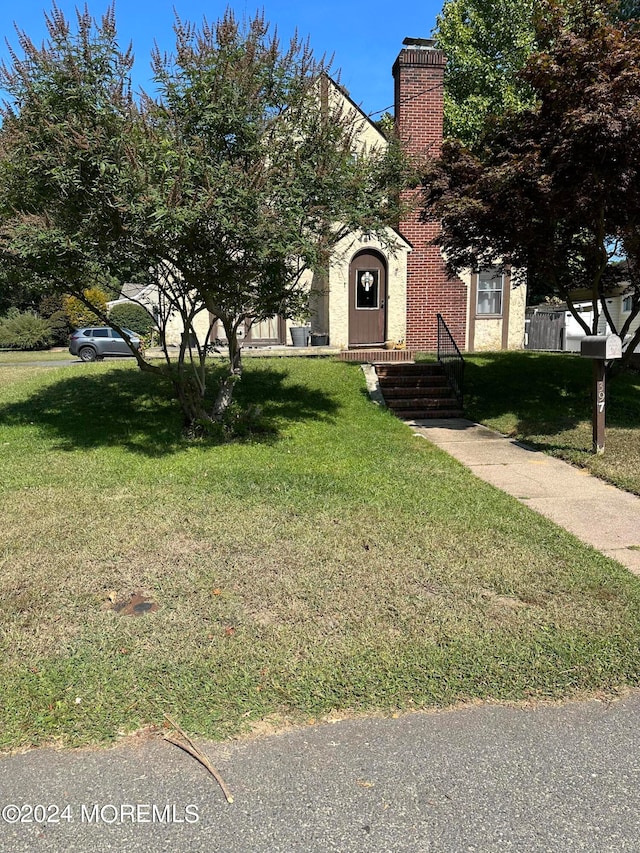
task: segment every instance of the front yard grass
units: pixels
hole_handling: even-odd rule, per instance
[[[27,351],[7,350],[0,350],[0,365],[10,365],[14,364],[65,360],[74,358],[70,354],[67,348],[56,350]]]
[[[0,744],[4,749],[56,740],[67,745],[106,741],[142,726],[162,723],[165,712],[193,734],[223,739],[267,719],[301,721],[327,713],[418,708],[475,699],[513,700],[554,698],[614,691],[637,683],[640,670],[640,582],[619,566],[485,483],[368,400],[360,368],[330,360],[248,359],[238,396],[261,404],[271,429],[263,436],[237,444],[189,443],[180,438],[180,414],[154,383],[129,363],[82,365],[76,370],[47,367],[0,367],[0,612],[1,662]],[[140,617],[117,615],[112,605],[139,590],[159,606]]]
[[[607,395],[605,454],[596,456],[592,452],[592,362],[573,354],[526,352],[521,351],[465,355],[465,415],[510,436],[520,439],[537,448],[589,470],[594,474],[626,490],[640,494],[640,372],[621,373],[609,382]]]

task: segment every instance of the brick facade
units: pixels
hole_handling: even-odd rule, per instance
[[[442,314],[460,349],[465,349],[467,309],[467,292],[462,280],[448,278],[439,247],[430,245],[438,230],[437,224],[420,222],[419,210],[414,210],[403,219],[399,230],[412,247],[408,260],[407,295],[407,347],[414,349],[435,350],[437,342],[437,313]],[[445,56],[442,51],[435,49],[431,41],[423,39],[405,39],[404,46],[393,67],[395,86],[395,117],[400,137],[409,153],[421,157],[438,155],[443,139],[443,108]]]

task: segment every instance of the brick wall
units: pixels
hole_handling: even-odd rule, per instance
[[[400,231],[413,247],[408,259],[407,298],[407,346],[414,349],[435,350],[437,341],[437,314],[441,312],[461,350],[465,348],[466,332],[466,286],[458,279],[447,276],[439,247],[429,244],[438,231],[437,223],[420,223],[419,209],[415,209],[400,222]],[[395,115],[399,134],[407,150],[418,157],[438,155],[442,141],[443,129],[443,79],[446,60],[443,52],[435,49],[429,40],[405,40],[405,45],[393,67],[395,86]]]

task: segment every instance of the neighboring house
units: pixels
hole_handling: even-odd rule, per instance
[[[547,350],[571,352],[580,352],[582,339],[587,335],[565,303],[554,306],[545,304],[526,308],[526,325],[525,348],[535,350]],[[615,329],[621,330],[632,310],[633,296],[626,292],[625,285],[617,287],[618,293],[614,293],[605,300]],[[591,328],[593,323],[593,302],[589,300],[578,300],[573,303],[575,310],[579,313],[586,324]],[[612,334],[612,330],[601,310],[598,319],[597,334],[602,335]],[[633,335],[640,326],[640,314],[631,323],[623,344],[624,349],[629,343]],[[640,352],[640,346],[636,346],[636,353]]]
[[[432,244],[438,229],[437,223],[421,221],[418,209],[400,222],[397,231],[389,230],[384,241],[357,232],[346,237],[336,246],[325,277],[309,272],[304,280],[310,291],[311,331],[328,337],[331,345],[346,348],[377,348],[389,342],[415,350],[435,351],[437,343],[437,315],[442,314],[460,350],[521,348],[524,344],[525,285],[514,287],[509,276],[493,270],[454,278],[448,278],[440,249]],[[438,155],[442,142],[445,55],[428,39],[407,39],[392,69],[395,85],[395,116],[400,138],[411,155]],[[369,149],[387,145],[384,135],[339,86],[329,81],[330,96],[342,100],[356,127],[357,145]],[[262,346],[287,344],[290,321],[274,318],[253,325],[244,337],[244,345]],[[203,340],[209,328],[209,319],[203,311],[198,319],[196,334]],[[178,324],[167,332],[167,343],[179,343],[182,330]],[[223,338],[221,327],[215,325],[210,338]],[[145,294],[144,300],[157,304],[157,296]]]
[[[167,317],[164,330],[167,344],[179,346],[184,328],[179,313],[167,310],[166,299],[161,289],[152,284],[143,286],[130,283],[125,283],[122,288],[119,299],[107,302],[109,310],[116,305],[132,302],[142,305],[155,318],[160,316]],[[211,322],[206,311],[201,311],[196,317],[194,323],[194,330],[199,340],[205,341]]]
[[[107,306],[110,311],[114,306],[134,302],[138,303],[147,309],[151,314],[155,316],[158,310],[158,288],[153,285],[142,286],[137,284],[129,283],[125,283],[122,287],[119,298],[108,302]]]
[[[616,329],[622,329],[632,310],[633,296],[629,293],[621,292],[606,299],[607,305],[613,324]],[[633,335],[640,326],[640,315],[635,317],[630,325],[629,330],[623,342],[623,350],[629,344]],[[601,314],[599,318],[598,334],[610,334],[611,332],[606,322],[605,316]],[[636,353],[640,352],[640,347],[636,345],[635,350]]]

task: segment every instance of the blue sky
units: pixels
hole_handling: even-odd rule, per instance
[[[229,4],[239,17],[253,16],[257,9],[264,9],[266,20],[277,26],[280,36],[289,39],[296,27],[301,36],[309,36],[315,55],[334,55],[334,67],[341,69],[341,80],[357,103],[369,114],[391,106],[393,99],[391,68],[405,37],[429,37],[435,25],[436,17],[442,6],[442,0],[396,0],[391,2],[379,0],[321,0],[293,3],[286,0],[266,0],[259,4],[243,2],[232,3],[211,1],[207,3],[185,0],[119,0],[116,4],[116,17],[120,39],[124,45],[132,40],[136,59],[134,71],[135,84],[149,88],[149,56],[155,40],[162,50],[172,50],[174,8],[183,20],[200,22],[205,15],[209,21],[217,21]],[[50,10],[50,3],[42,0],[0,0],[0,58],[7,60],[6,38],[15,49],[17,43],[14,22],[38,44],[45,35],[44,12]],[[83,3],[58,0],[58,6],[68,18],[74,15],[75,8]],[[93,17],[100,17],[106,8],[107,2],[96,3],[92,0],[87,5]]]

